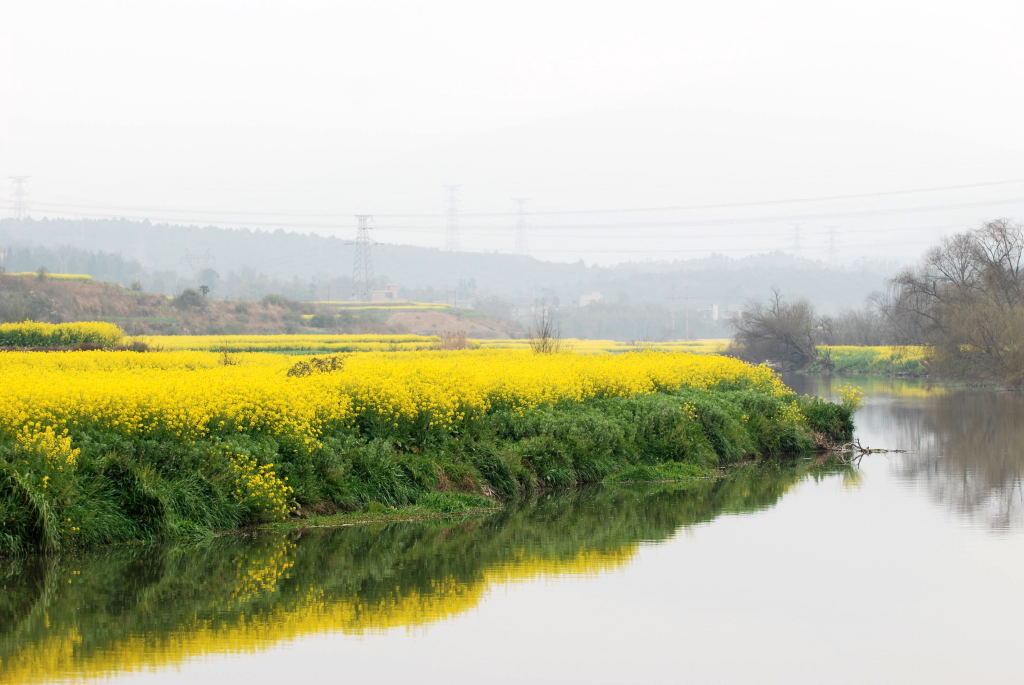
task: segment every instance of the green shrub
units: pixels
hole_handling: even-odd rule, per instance
[[[29,321],[19,323],[0,324],[0,347],[57,348],[64,348],[76,346],[93,346],[99,348],[110,348],[119,344],[124,336],[124,332],[115,324],[104,322],[77,322],[57,324]]]

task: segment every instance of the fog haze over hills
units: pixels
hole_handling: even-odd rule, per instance
[[[806,296],[825,313],[859,306],[868,294],[883,287],[896,268],[896,262],[858,261],[841,267],[779,253],[740,258],[720,255],[697,259],[601,266],[543,261],[528,256],[449,251],[411,246],[377,244],[372,247],[376,288],[396,283],[402,298],[447,302],[504,317],[525,319],[538,304],[558,307],[568,335],[625,339],[714,336],[728,334],[728,315],[751,299],[763,299],[773,287],[792,297]],[[9,271],[32,271],[42,267],[53,272],[89,273],[92,277],[172,295],[203,285],[211,286],[214,297],[256,300],[268,294],[282,294],[300,300],[350,299],[353,291],[351,272],[354,247],[351,242],[317,235],[205,227],[160,225],[130,221],[0,220],[0,244],[9,245],[3,265]]]
[[[516,198],[526,198],[529,254],[540,259],[598,264],[784,251],[843,263],[863,257],[913,258],[940,237],[1000,216],[1024,216],[1019,119],[1024,93],[1015,86],[1024,53],[1018,34],[1024,14],[1019,2],[933,3],[794,1],[776,3],[572,2],[341,2],[257,3],[234,0],[185,0],[144,2],[39,0],[0,7],[0,176],[27,175],[28,216],[76,218],[124,217],[163,223],[277,229],[352,238],[356,213],[373,214],[377,241],[437,248],[446,244],[446,184],[456,184],[461,247],[479,252],[516,252]],[[5,205],[16,200],[12,186],[2,188]]]

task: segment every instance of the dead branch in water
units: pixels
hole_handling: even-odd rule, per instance
[[[837,456],[840,461],[845,464],[858,464],[865,455],[883,453],[906,453],[908,450],[898,449],[872,448],[861,445],[859,438],[849,442],[831,447],[829,451]]]

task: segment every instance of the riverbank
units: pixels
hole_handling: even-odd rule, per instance
[[[925,380],[950,386],[991,388],[996,389],[1020,389],[1021,385],[1010,377],[1001,376],[985,369],[967,355],[958,359],[950,359],[937,354],[934,349],[927,346],[820,346],[818,350],[818,358],[800,371],[806,374],[834,375],[847,377],[868,376]]]
[[[817,358],[804,370],[808,373],[813,373],[849,375],[883,375],[914,378],[922,378],[928,375],[931,350],[924,346],[867,346],[831,345],[817,347]]]
[[[495,502],[535,491],[598,482],[617,475],[626,480],[670,480],[741,461],[804,452],[850,437],[852,407],[795,395],[770,370],[723,357],[655,352],[613,355],[541,354],[505,351],[362,353],[318,366],[302,359],[270,354],[80,352],[76,353],[5,353],[0,364],[0,554],[61,550],[156,538],[203,538],[220,531],[287,519],[350,512],[382,513],[412,505],[441,514],[494,506]]]
[[[263,649],[282,642],[322,633],[365,634],[397,627],[426,626],[477,608],[490,589],[510,581],[590,575],[629,564],[642,544],[671,539],[680,528],[770,507],[803,479],[839,476],[849,467],[817,465],[811,460],[783,461],[762,466],[744,465],[729,469],[723,478],[645,486],[598,486],[518,499],[488,516],[461,515],[407,524],[392,511],[389,518],[339,530],[337,526],[265,531],[245,536],[226,536],[186,545],[131,545],[100,552],[0,560],[0,571],[6,579],[5,602],[0,603],[0,684],[101,676],[127,671],[149,671],[224,652]]]
[[[565,495],[572,487],[556,488],[535,488],[506,499],[489,498],[485,496],[454,492],[433,493],[410,505],[386,506],[374,503],[364,509],[324,514],[301,512],[285,520],[259,524],[248,528],[220,531],[221,535],[273,532],[301,531],[311,529],[444,520],[467,519],[496,514],[506,509],[510,503],[548,494]],[[578,486],[637,487],[657,488],[663,486],[679,491],[701,486],[708,482],[725,478],[736,470],[755,466],[756,460],[749,460],[720,468],[712,468],[684,462],[665,462],[653,465],[635,466],[610,475],[599,483],[585,483]]]

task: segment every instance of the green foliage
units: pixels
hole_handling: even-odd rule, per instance
[[[644,464],[636,466],[609,477],[605,482],[612,483],[656,482],[677,481],[687,481],[702,478],[712,477],[714,472],[695,464],[674,462],[667,462],[653,465]]]
[[[684,390],[623,398],[605,398],[518,411],[502,408],[482,417],[467,434],[434,435],[426,442],[388,433],[387,426],[337,426],[314,447],[267,435],[241,434],[216,445],[184,443],[172,435],[135,439],[82,425],[73,436],[74,460],[60,436],[20,437],[0,435],[0,555],[39,549],[52,551],[158,537],[195,537],[285,515],[297,503],[303,512],[389,508],[413,505],[448,514],[491,504],[493,496],[512,499],[542,488],[558,488],[603,481],[691,481],[712,472],[716,465],[806,451],[818,444],[847,440],[852,430],[852,408],[811,397],[779,396],[748,390]]]
[[[295,364],[288,370],[286,375],[290,377],[303,377],[315,374],[330,373],[342,369],[344,365],[345,355],[330,355],[332,356],[320,357],[312,356],[305,360],[301,360]]]
[[[182,291],[173,301],[175,307],[185,310],[190,309],[203,309],[208,306],[208,302],[205,296],[197,290],[189,288]]]
[[[322,312],[318,312],[309,319],[309,325],[314,328],[326,329],[335,327],[339,325],[339,317],[334,314],[330,314]]]
[[[816,434],[822,437],[826,443],[835,444],[847,442],[852,439],[854,426],[853,419],[853,413],[856,407],[845,404],[834,404],[817,397],[802,397],[800,401],[800,408],[807,420],[809,428]]]
[[[99,348],[110,348],[119,344],[124,336],[124,332],[115,324],[104,322],[78,322],[54,324],[31,321],[19,323],[0,324],[0,347],[33,348],[64,348],[76,346],[87,346]]]
[[[491,508],[495,506],[495,501],[486,497],[467,493],[433,492],[421,496],[417,501],[417,505],[442,513],[458,513],[483,508]]]

